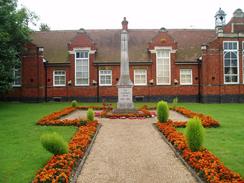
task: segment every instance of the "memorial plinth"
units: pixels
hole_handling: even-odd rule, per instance
[[[118,92],[118,97],[117,108],[112,112],[117,113],[133,113],[137,112],[135,108],[134,109],[133,98],[133,91],[132,93],[133,84],[131,80],[130,81],[129,71],[129,67],[128,48],[128,34],[127,30],[123,29],[121,33],[121,54],[120,73],[120,78],[117,84]],[[124,21],[121,23],[128,23],[125,18]]]

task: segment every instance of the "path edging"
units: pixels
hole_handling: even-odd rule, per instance
[[[180,154],[175,148],[168,140],[163,134],[164,133],[160,132],[156,125],[156,123],[153,123],[152,125],[156,130],[162,138],[169,146],[173,151],[177,158],[180,159],[180,160],[185,167],[189,170],[192,175],[197,181],[199,183],[205,183],[205,181],[204,181],[199,177],[194,169],[188,165],[188,163],[184,160]]]
[[[75,171],[73,176],[72,176],[73,178],[69,181],[72,183],[76,183],[83,167],[88,156],[89,155],[92,148],[95,142],[97,136],[101,127],[102,127],[102,124],[98,124],[96,131],[92,139],[92,140],[89,145],[83,157],[78,164],[79,164]]]

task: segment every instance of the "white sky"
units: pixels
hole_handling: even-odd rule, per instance
[[[234,11],[238,8],[244,9],[244,0],[166,0],[123,0],[119,1],[113,0],[18,0],[19,4],[33,11],[38,15],[40,19],[38,23],[46,23],[53,30],[66,30],[83,28],[88,29],[120,29],[123,17],[126,17],[129,22],[128,28],[154,28],[158,29],[162,27],[169,28],[214,28],[214,15],[220,7],[224,10],[227,15],[226,20],[229,21],[232,16]],[[33,29],[38,30],[39,28],[39,24]]]

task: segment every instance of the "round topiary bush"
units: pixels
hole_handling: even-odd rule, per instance
[[[72,108],[73,107],[77,107],[78,106],[78,102],[75,100],[74,99],[71,103]]]
[[[167,102],[163,101],[161,101],[157,103],[157,117],[159,121],[160,122],[162,123],[167,121],[169,116],[169,108]]]
[[[204,138],[204,129],[202,125],[201,120],[199,118],[193,117],[195,118],[190,119],[187,124],[186,127],[186,138],[188,146],[191,150],[192,151],[197,151],[201,150],[203,144]]]
[[[68,153],[68,145],[67,143],[62,136],[55,132],[51,132],[53,133],[47,133],[42,135],[40,139],[42,145],[46,150],[55,155],[59,154],[63,154]]]
[[[90,121],[94,121],[94,113],[93,109],[89,108],[87,112],[87,120]]]

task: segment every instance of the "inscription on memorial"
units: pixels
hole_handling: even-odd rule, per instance
[[[132,100],[132,88],[118,88],[118,94],[119,104],[120,102],[123,103],[130,103]]]

